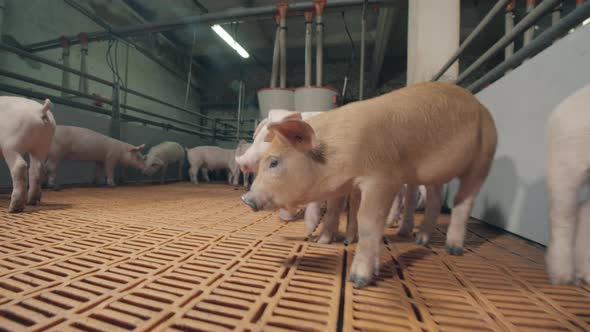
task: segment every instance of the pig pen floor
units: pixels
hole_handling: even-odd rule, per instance
[[[238,199],[241,192],[224,185],[168,185],[66,190],[45,193],[43,204],[22,214],[5,214],[9,194],[0,194],[0,330],[17,331],[133,331],[227,331],[567,331],[590,331],[590,289],[570,286],[550,286],[544,273],[543,250],[515,237],[474,221],[469,224],[465,256],[459,257],[448,256],[444,249],[444,226],[439,227],[430,247],[417,246],[411,240],[395,236],[396,230],[390,229],[386,238],[382,271],[374,286],[357,291],[344,278],[355,249],[342,244],[318,245],[305,239],[303,222],[280,222],[276,214],[264,212],[252,213]]]

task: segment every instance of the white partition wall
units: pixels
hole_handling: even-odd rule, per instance
[[[590,24],[559,40],[544,51],[526,62],[477,94],[478,99],[491,111],[497,126],[499,139],[495,160],[488,178],[477,200],[472,216],[542,244],[548,244],[548,198],[546,186],[546,159],[545,132],[548,116],[561,101],[578,89],[590,83]],[[452,206],[451,200],[454,195],[448,195],[448,204]],[[456,189],[456,182],[450,187],[453,194]]]

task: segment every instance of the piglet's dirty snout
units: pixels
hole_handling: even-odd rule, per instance
[[[241,196],[241,200],[247,205],[255,212],[256,212],[260,209],[259,208],[256,203],[252,197],[251,192],[249,192]]]

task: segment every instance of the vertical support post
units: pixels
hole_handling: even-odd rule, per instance
[[[130,86],[128,84],[129,64],[129,50],[130,46],[129,43],[126,43],[126,51],[125,58],[126,56],[125,65],[125,69],[124,86],[126,87]],[[127,101],[128,93],[127,91],[124,91],[123,102],[124,105],[127,105]],[[124,107],[121,109],[121,113],[126,113],[126,109]]]
[[[70,52],[70,44],[68,39],[64,36],[61,37],[62,53],[63,65],[69,68],[70,68],[70,58],[69,60]],[[64,70],[62,70],[62,88],[67,89],[71,88],[70,87],[70,73]],[[68,94],[64,91],[62,91],[61,94],[62,97],[66,97]]]
[[[359,100],[364,100],[364,84],[365,78],[364,80],[365,72],[365,56],[366,46],[365,48],[366,40],[366,1],[362,8],[361,23],[361,47],[360,62],[359,85]]]
[[[116,139],[120,139],[120,83],[117,81],[115,81],[113,86],[112,93],[112,106],[111,113],[110,132],[110,136]]]
[[[320,87],[323,86],[323,23],[323,12],[326,0],[313,0],[313,2],[316,14],[316,86]]]
[[[309,9],[304,12],[305,22],[305,82],[304,84],[306,87],[311,86],[312,64],[312,28],[313,14],[314,16],[313,10]]]
[[[187,108],[188,104],[188,100],[190,92],[192,76],[192,64],[193,66],[192,56],[194,51],[194,47],[196,42],[196,28],[193,28],[193,36],[192,40],[191,51],[189,57],[189,64],[187,74],[187,83],[184,102],[184,107]]]
[[[1,37],[3,30],[3,24],[5,12],[6,4],[5,5],[5,0],[0,0],[0,37]]]
[[[286,19],[288,7],[287,1],[282,1],[277,4],[277,8],[279,13],[280,19],[280,74],[280,88],[286,88],[287,57],[287,39],[287,30]]]
[[[276,26],[274,46],[273,53],[273,58],[271,75],[270,86],[272,88],[276,88],[278,77],[279,66],[280,60],[280,46],[279,48],[280,40],[280,24],[279,17],[278,13],[275,17]]]
[[[536,25],[534,25],[525,31],[523,41],[523,47],[528,45],[533,39],[534,37],[535,29]],[[536,4],[536,0],[527,0],[526,3],[526,11],[527,15],[534,9]]]
[[[219,118],[218,120],[218,118],[214,118],[213,128],[213,132],[212,143],[215,144],[216,140],[216,135],[218,123]]]
[[[240,81],[239,84],[238,106],[237,120],[236,123],[236,141],[237,143],[240,139],[240,125],[242,108],[243,100],[244,89],[244,85],[243,81]]]
[[[514,18],[515,0],[514,0],[508,4],[506,8],[505,15],[505,34],[509,34],[512,30],[514,27]],[[505,60],[509,58],[513,55],[514,51],[514,42],[511,42],[505,49]]]
[[[86,60],[88,53],[88,37],[86,33],[80,33],[79,36],[81,48],[80,71],[87,74],[87,65]],[[83,93],[88,94],[88,79],[84,77],[80,76],[78,90]]]
[[[562,3],[560,3],[553,9],[551,19],[551,24],[553,25],[557,24],[560,20],[561,19]]]

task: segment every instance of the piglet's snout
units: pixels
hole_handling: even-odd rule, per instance
[[[241,196],[241,200],[247,205],[255,212],[257,212],[259,209],[256,203],[249,194],[251,193],[249,192]]]

